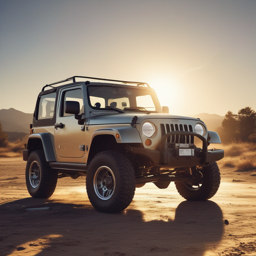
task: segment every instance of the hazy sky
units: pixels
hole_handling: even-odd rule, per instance
[[[172,114],[191,115],[204,112],[224,115],[229,110],[236,112],[243,107],[250,106],[256,111],[256,0],[234,0],[210,1],[204,0],[135,0],[106,0],[102,1],[70,0],[0,0],[0,109],[12,107],[27,113],[33,113],[37,95],[45,84],[61,80],[74,75],[93,76],[106,78],[143,81],[147,82],[157,91],[162,105],[168,105]]]

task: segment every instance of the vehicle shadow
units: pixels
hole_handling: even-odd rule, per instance
[[[1,244],[0,255],[22,255],[26,253],[32,255],[121,255],[204,255],[205,251],[214,249],[222,237],[224,228],[222,211],[218,205],[212,201],[196,202],[189,202],[185,201],[179,204],[175,212],[175,219],[166,221],[156,220],[145,222],[143,218],[144,212],[136,209],[131,206],[125,211],[119,214],[105,214],[95,211],[89,203],[84,205],[80,204],[69,204],[61,203],[50,200],[28,198],[8,203],[0,206],[0,212],[1,216],[0,225],[1,234],[0,239]],[[31,207],[35,208],[46,207],[50,208],[43,210],[28,211]],[[161,212],[158,214],[169,214]]]

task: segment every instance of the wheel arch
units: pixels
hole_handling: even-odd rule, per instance
[[[221,144],[221,140],[217,132],[212,131],[208,131],[208,143],[217,144]]]
[[[50,134],[46,133],[39,133],[35,134],[31,134],[28,139],[27,148],[27,153],[28,151],[26,158],[28,158],[31,152],[35,151],[36,150],[43,150],[44,154],[45,154],[45,158],[47,162],[51,162],[56,161],[56,160],[51,139]],[[23,155],[24,157],[24,152]]]
[[[137,129],[130,127],[114,127],[116,128],[111,128],[99,129],[97,130],[93,133],[88,156],[87,164],[89,164],[95,155],[101,151],[110,150],[114,150],[119,151],[125,153],[125,147],[127,144],[142,143],[141,139],[137,130]]]
[[[88,156],[87,165],[89,164],[96,154],[102,151],[111,150],[122,150],[122,144],[118,144],[114,135],[110,134],[98,134],[94,136],[93,136]]]
[[[96,136],[101,135],[110,135],[114,137],[116,141],[116,143],[142,143],[139,133],[136,128],[134,128],[130,126],[124,126],[126,127],[121,127],[109,128],[99,129],[94,132],[92,136],[92,141]]]

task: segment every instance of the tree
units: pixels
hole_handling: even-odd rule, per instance
[[[256,112],[250,107],[246,107],[238,111],[238,114],[234,114],[230,111],[228,111],[222,123],[222,127],[220,130],[220,135],[224,143],[227,142],[238,141],[236,140],[245,141],[256,141]]]
[[[8,135],[2,131],[2,126],[0,122],[0,147],[5,147],[8,145],[8,141],[7,138],[8,140]]]
[[[238,134],[239,123],[237,119],[237,115],[232,113],[231,111],[228,111],[222,123],[222,128],[220,131],[223,142],[231,142],[239,139],[239,132]]]
[[[246,107],[238,111],[239,129],[239,134],[242,141],[247,141],[250,136],[255,133],[256,127],[256,112],[250,107]]]

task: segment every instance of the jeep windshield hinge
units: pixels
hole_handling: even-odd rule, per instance
[[[131,125],[134,129],[135,127],[136,123],[138,119],[138,117],[136,116],[134,116],[131,122]]]
[[[75,114],[75,119],[78,120],[78,124],[80,125],[84,125],[84,123],[86,119],[86,118],[84,114]]]

